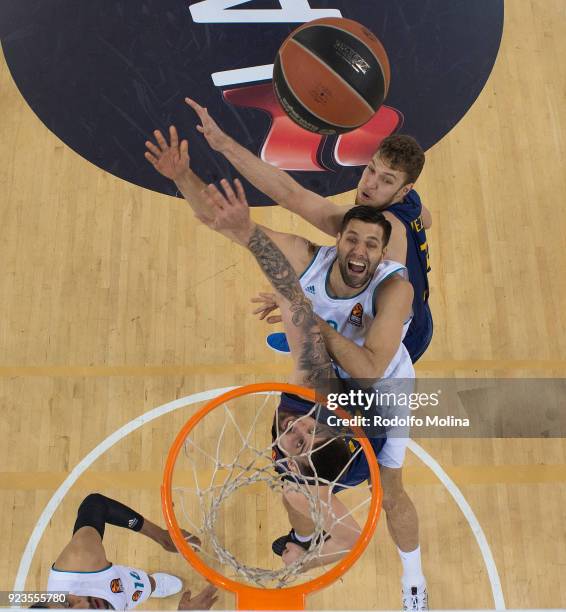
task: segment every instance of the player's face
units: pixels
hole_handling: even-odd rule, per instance
[[[359,288],[367,284],[372,277],[377,267],[383,259],[385,248],[383,244],[383,229],[378,225],[352,218],[342,233],[338,235],[337,246],[337,259],[343,282],[350,288]]]
[[[401,200],[411,188],[412,184],[405,184],[407,179],[407,174],[399,170],[395,170],[390,167],[376,154],[365,169],[359,182],[356,197],[356,204],[370,205],[379,208],[384,208],[397,201]]]
[[[318,440],[316,436],[316,421],[313,417],[288,414],[283,413],[279,415],[279,431],[280,435],[278,445],[283,452],[288,456],[293,457],[308,453],[312,448],[314,443]]]

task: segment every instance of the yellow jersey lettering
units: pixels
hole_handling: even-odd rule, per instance
[[[424,225],[423,223],[422,216],[420,216],[411,222],[412,229],[416,232],[420,232],[424,229]]]
[[[430,261],[428,245],[427,241],[426,241],[420,245],[420,250],[424,252],[425,252],[426,260],[427,272],[431,271],[430,270]]]

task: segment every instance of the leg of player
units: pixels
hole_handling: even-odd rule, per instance
[[[403,609],[415,611],[428,609],[428,598],[425,579],[422,569],[419,541],[418,519],[416,509],[404,488],[402,478],[402,467],[394,468],[386,467],[380,464],[380,475],[383,492],[382,506],[385,513],[389,532],[398,549],[403,567],[402,585],[403,599]]]

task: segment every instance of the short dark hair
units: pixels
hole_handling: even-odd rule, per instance
[[[351,220],[356,219],[368,223],[379,225],[383,231],[383,244],[385,247],[388,243],[391,235],[392,228],[391,224],[380,211],[373,206],[363,205],[356,205],[348,210],[343,217],[340,232],[342,234]]]
[[[416,139],[410,136],[401,134],[396,134],[385,138],[381,143],[376,153],[385,162],[393,169],[402,171],[407,174],[407,179],[406,183],[414,183],[419,176],[424,166],[425,160],[425,155],[423,150],[416,140]]]
[[[348,443],[346,439],[339,437],[334,437],[334,439],[328,439],[320,441],[314,444],[309,454],[310,461],[306,464],[300,463],[299,468],[302,475],[308,478],[316,477],[333,483],[344,469],[351,457]]]

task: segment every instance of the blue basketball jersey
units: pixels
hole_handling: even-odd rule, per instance
[[[422,218],[422,204],[419,196],[416,191],[411,190],[402,202],[394,204],[386,209],[405,225],[406,230],[407,244],[406,267],[414,290],[413,309],[413,319],[403,342],[408,350],[414,363],[420,357],[428,345],[432,335],[432,319],[428,305],[429,289],[428,274],[430,270],[429,251],[426,233]]]

